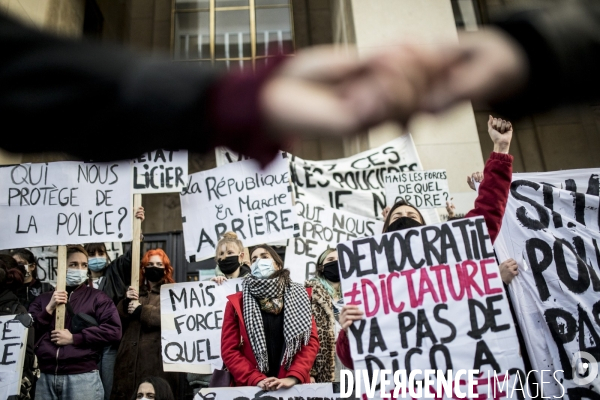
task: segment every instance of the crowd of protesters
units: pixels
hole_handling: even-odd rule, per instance
[[[160,286],[173,282],[174,267],[162,249],[148,250],[140,261],[140,288],[131,287],[131,250],[112,261],[103,242],[67,246],[66,291],[45,291],[37,277],[37,260],[29,249],[15,249],[8,255],[0,255],[0,314],[31,314],[22,382],[22,398],[55,399],[88,399],[122,400],[134,398],[174,399],[179,395],[181,374],[163,371],[161,349]],[[217,244],[215,255],[215,277],[210,279],[220,285],[228,279],[242,278],[241,291],[228,297],[222,324],[221,356],[234,386],[257,386],[266,391],[292,387],[296,384],[339,381],[340,370],[353,368],[347,333],[349,325],[364,316],[358,306],[344,305],[341,289],[337,250],[329,248],[317,257],[315,276],[302,284],[291,281],[290,270],[297,266],[286,264],[271,246],[263,243],[248,250],[234,232],[226,232]],[[474,207],[464,218],[484,216],[492,243],[499,233],[512,179],[512,156],[508,155],[512,134],[511,123],[490,117],[487,128],[495,148],[482,171],[467,178],[470,187],[478,192]],[[401,199],[383,211],[383,233],[423,226],[425,221],[419,209]],[[507,286],[518,272],[516,262],[509,260],[500,265],[500,275]],[[55,329],[55,311],[60,304],[66,304],[65,329]],[[206,374],[196,379],[205,386],[223,385]],[[456,219],[453,204],[447,203],[448,219]],[[140,206],[135,216],[143,221],[145,211]]]

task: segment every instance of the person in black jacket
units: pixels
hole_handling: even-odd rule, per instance
[[[92,280],[93,287],[102,291],[117,305],[120,300],[124,297],[131,282],[132,256],[131,249],[116,259],[111,261],[104,243],[88,243],[84,247],[88,254],[88,268],[89,274]],[[104,389],[104,400],[110,399],[113,383],[113,375],[116,358],[120,342],[116,342],[108,345],[103,348],[98,365],[102,382]],[[141,206],[136,212],[135,217],[143,221],[144,219],[144,210]]]
[[[31,317],[27,314],[27,310],[19,301],[14,291],[24,284],[24,277],[16,262],[11,256],[2,254],[0,257],[0,316],[17,314],[27,315],[28,325],[31,325]],[[19,399],[30,399],[34,395],[36,378],[34,345],[35,335],[34,328],[29,326],[25,356],[23,367],[23,374],[21,380],[21,391]]]

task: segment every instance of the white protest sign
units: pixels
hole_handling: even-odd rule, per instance
[[[97,242],[130,241],[132,236],[132,220],[131,216],[132,200],[131,191],[132,183],[130,162],[108,163],[61,162],[37,164],[25,164],[0,167],[0,220],[4,222],[4,228],[0,232],[0,246],[4,249],[12,248]]]
[[[28,249],[36,256],[37,264],[37,279],[42,282],[48,282],[51,286],[56,286],[57,270],[58,265],[57,261],[58,259],[57,246],[46,246],[42,247],[33,247]],[[118,242],[111,243],[105,243],[107,254],[111,261],[113,261],[123,254],[122,243]]]
[[[387,205],[385,193],[385,175],[410,171],[423,170],[414,143],[410,134],[406,134],[379,147],[346,158],[334,160],[314,161],[304,160],[290,154],[290,161],[291,181],[294,191],[296,200],[314,204],[319,204],[371,218],[381,219],[381,212]],[[217,148],[216,152],[217,166],[238,161],[243,157],[224,148]],[[439,217],[435,211],[430,210],[423,213],[428,223],[439,222]]]
[[[144,194],[175,192],[179,192],[187,185],[188,167],[188,150],[169,150],[159,149],[154,151],[150,151],[133,160],[132,172],[133,176],[133,192]]]
[[[291,271],[291,279],[297,282],[302,282],[313,277],[316,270],[317,257],[329,247],[335,248],[338,243],[361,237],[365,237],[380,234],[383,228],[383,222],[381,221],[328,207],[297,201],[295,205],[298,216],[298,220],[300,227],[300,236],[289,240],[285,255],[285,264]]]
[[[191,282],[161,285],[161,337],[163,366],[165,371],[208,373],[212,372],[210,368],[201,369],[197,368],[203,365],[221,368],[223,363],[221,357],[221,328],[228,296],[241,290],[242,279],[231,279],[219,285],[211,281]]]
[[[376,370],[405,370],[407,377],[414,371],[418,380],[425,379],[425,385],[416,398],[429,397],[431,393],[437,393],[436,398],[452,399],[457,391],[466,392],[466,374],[452,386],[455,393],[442,393],[436,390],[436,379],[425,376],[425,370],[439,370],[446,376],[447,370],[477,370],[475,392],[482,398],[517,398],[517,394],[503,393],[490,378],[495,371],[501,382],[506,377],[511,390],[517,380],[516,371],[524,372],[523,362],[519,354],[519,345],[484,218],[471,218],[399,231],[343,243],[337,246],[345,305],[357,305],[365,312],[364,319],[356,322],[349,328],[348,334],[355,371],[367,370],[372,376]],[[360,381],[360,393],[365,393],[364,382]]]
[[[446,207],[446,201],[450,200],[447,175],[445,170],[431,170],[427,171],[419,171],[403,172],[396,174],[388,174],[385,178],[385,187],[387,204],[394,204],[400,200],[404,200],[420,209],[425,209]]]
[[[6,316],[0,316],[0,352],[0,399],[6,399],[10,396],[20,394],[21,381],[27,341],[28,329],[20,322],[14,319],[16,315],[8,315]]]
[[[299,230],[290,192],[288,164],[285,153],[275,159],[265,170],[261,170],[255,162],[251,160],[226,165],[190,175],[187,187],[180,193],[186,257],[191,262],[214,257],[216,243],[226,231],[234,231],[246,246],[278,241],[293,237]]]
[[[509,285],[513,304],[536,378],[541,382],[540,371],[547,370],[546,374],[555,374],[562,384],[549,387],[543,395],[566,398],[577,399],[597,398],[600,390],[597,363],[600,359],[600,270],[599,183],[600,169],[591,169],[530,174],[514,174],[509,198],[500,233],[495,244],[499,260],[514,259],[519,264],[519,273]]]
[[[193,400],[252,400],[256,399],[275,400],[289,399],[298,400],[333,400],[337,398],[333,391],[332,383],[320,383],[318,384],[298,384],[288,389],[282,389],[275,391],[264,391],[257,386],[249,387],[211,388],[202,388]]]

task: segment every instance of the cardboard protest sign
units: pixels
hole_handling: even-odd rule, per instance
[[[133,192],[144,194],[174,192],[179,192],[187,185],[188,167],[188,150],[169,150],[159,149],[154,151],[150,151],[137,158],[132,160],[133,188]]]
[[[4,229],[0,233],[0,246],[4,249],[12,248],[70,244],[75,243],[130,241],[132,236],[131,197],[132,180],[130,162],[98,163],[68,162],[56,162],[39,164],[25,164],[0,167],[0,218],[4,223]]]
[[[0,399],[6,399],[11,396],[20,394],[21,381],[27,341],[28,329],[20,322],[14,319],[16,315],[8,315],[6,316],[0,316],[0,355]]]
[[[57,260],[57,246],[46,246],[42,247],[33,247],[29,249],[37,259],[37,279],[42,282],[46,282],[53,286],[56,286],[57,270],[58,265]],[[105,243],[109,260],[114,260],[123,254],[122,245],[120,242],[115,242],[111,243]]]
[[[450,200],[447,175],[445,170],[431,170],[427,171],[419,171],[403,172],[396,174],[388,174],[385,178],[385,187],[387,204],[394,204],[400,200],[404,200],[420,209],[441,208],[446,206],[446,201]]]
[[[293,237],[299,230],[290,192],[287,160],[284,154],[271,163],[267,169],[261,170],[252,160],[226,165],[190,175],[188,186],[181,192],[181,204],[186,256],[190,262],[214,257],[216,244],[224,232],[234,231],[246,246],[277,241]]]
[[[317,257],[329,247],[335,248],[338,243],[361,237],[367,237],[381,233],[384,222],[340,210],[333,209],[329,207],[297,201],[295,205],[300,227],[300,236],[289,240],[285,255],[285,264],[291,271],[291,279],[297,282],[302,282],[313,277],[316,270]]]
[[[282,399],[305,400],[333,400],[337,398],[333,391],[332,383],[320,383],[318,384],[301,384],[295,385],[291,388],[274,391],[264,391],[257,386],[249,387],[211,388],[201,389],[193,400],[230,400],[234,399],[239,400],[251,400],[255,399],[278,400]]]
[[[381,219],[381,212],[387,205],[385,193],[385,175],[403,172],[423,170],[414,143],[410,134],[406,134],[379,147],[346,158],[334,160],[314,161],[305,160],[290,154],[289,158],[290,162],[291,180],[294,191],[295,199],[306,203],[319,204],[371,218]],[[243,157],[224,148],[217,148],[216,153],[217,165],[222,165],[238,161]],[[428,223],[439,222],[439,218],[436,212],[432,210],[423,212]]]
[[[404,230],[347,242],[337,245],[344,300],[346,304],[357,305],[365,312],[364,320],[357,321],[349,328],[348,334],[355,371],[366,370],[372,377],[376,370],[406,370],[407,375],[416,370],[454,370],[479,370],[476,376],[480,398],[484,398],[493,383],[487,379],[495,372],[500,379],[507,378],[510,388],[515,383],[517,371],[524,371],[516,334],[484,219],[480,217]],[[424,385],[423,393],[436,393],[435,379],[431,385]],[[512,398],[507,396],[489,396],[487,398]],[[365,393],[364,381],[359,392]],[[461,385],[457,382],[454,389]]]
[[[223,363],[221,357],[221,334],[222,322],[227,301],[226,297],[241,290],[242,279],[231,279],[219,285],[211,281],[191,282],[161,285],[161,336],[163,367],[165,371],[211,373],[210,366],[221,368]]]
[[[500,234],[494,246],[501,262],[511,258],[519,264],[519,273],[510,284],[511,300],[522,331],[533,369],[540,382],[539,371],[548,370],[562,382],[562,387],[555,385],[548,388],[544,395],[574,399],[597,398],[600,387],[598,372],[600,333],[600,268],[599,183],[600,169],[592,169],[530,174],[514,174],[507,206]]]

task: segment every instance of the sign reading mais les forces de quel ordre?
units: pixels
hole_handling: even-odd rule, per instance
[[[132,200],[131,191],[132,185],[131,166],[129,161],[108,163],[61,162],[4,166],[0,168],[0,219],[6,224],[0,233],[1,248],[10,248],[97,242],[117,242],[130,241],[132,234],[132,219],[130,213]]]
[[[350,326],[348,333],[355,371],[365,371],[380,384],[380,370],[397,371],[405,370],[404,383],[412,371],[422,371],[413,379],[425,381],[418,398],[435,393],[442,398],[435,380],[423,374],[427,370],[442,371],[477,370],[475,391],[483,396],[490,394],[495,398],[517,398],[520,392],[510,394],[518,373],[524,370],[517,339],[492,246],[484,219],[480,217],[404,230],[342,243],[337,246],[344,299],[347,305],[358,305],[365,313],[364,318]],[[455,394],[467,392],[465,375],[451,387]],[[361,394],[374,388],[362,380],[356,387]],[[495,372],[500,382],[507,380],[509,388],[498,389],[493,378]],[[386,387],[386,394],[394,390],[393,384]],[[452,398],[452,394],[444,393],[443,398]],[[408,388],[413,378],[408,378]]]

